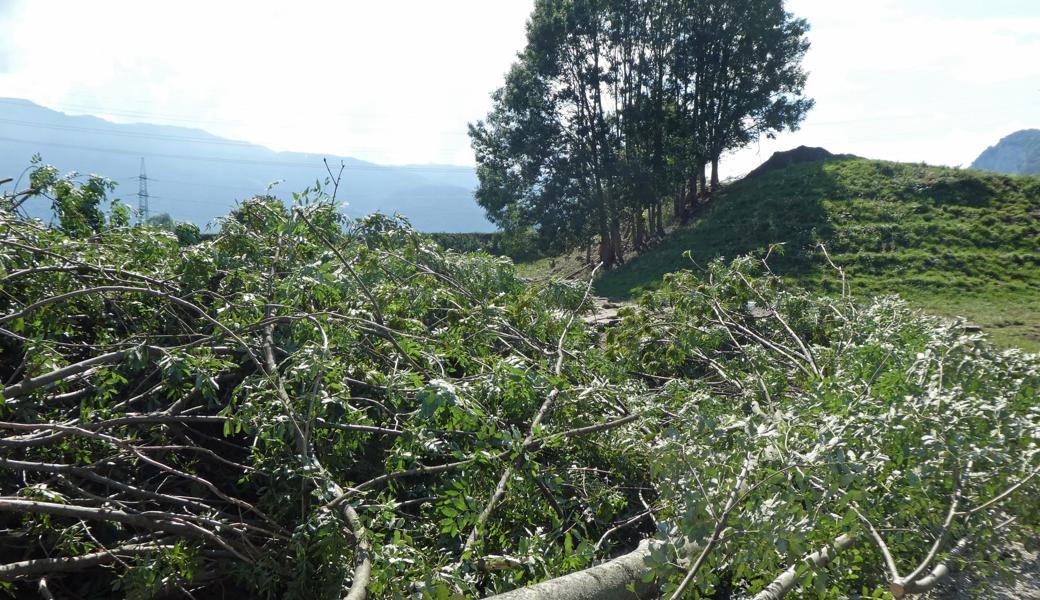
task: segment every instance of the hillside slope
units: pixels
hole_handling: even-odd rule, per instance
[[[1015,177],[946,168],[858,159],[840,159],[793,166],[736,182],[717,197],[715,207],[704,218],[672,234],[662,244],[601,277],[596,291],[611,298],[627,298],[657,286],[666,273],[689,267],[692,260],[701,266],[714,258],[761,252],[772,244],[784,244],[768,261],[777,274],[813,288],[838,293],[841,281],[817,248],[823,243],[835,263],[845,269],[852,293],[864,296],[895,292],[936,313],[967,316],[995,334],[1000,341],[1040,350],[1040,178]]]
[[[384,166],[346,157],[276,151],[254,144],[221,138],[198,129],[142,124],[120,124],[90,116],[70,116],[23,100],[0,97],[0,178],[18,178],[35,152],[61,170],[100,174],[119,182],[115,196],[135,206],[141,157],[146,158],[152,214],[167,213],[177,220],[190,221],[203,227],[217,217],[225,215],[240,201],[264,192],[272,181],[282,181],[271,192],[284,200],[328,176],[322,161],[323,157],[336,168],[343,160],[344,172],[338,199],[347,203],[345,213],[357,217],[376,212],[404,214],[420,231],[487,232],[495,230],[472,195],[478,183],[472,167],[441,165]],[[47,219],[51,212],[46,202],[38,199],[27,205],[31,215]]]
[[[972,165],[974,169],[984,170],[1007,174],[1032,175],[1040,175],[1040,129],[1018,131],[1004,138],[996,145],[986,149]]]

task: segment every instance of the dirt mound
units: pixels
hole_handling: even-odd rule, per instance
[[[800,146],[792,150],[776,152],[766,161],[748,174],[748,178],[768,172],[785,168],[795,164],[820,161],[832,159],[857,158],[853,155],[836,155],[823,148]]]

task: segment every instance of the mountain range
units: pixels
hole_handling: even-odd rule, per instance
[[[419,230],[431,232],[487,232],[496,230],[472,196],[478,182],[472,167],[445,165],[384,166],[348,157],[276,151],[255,144],[218,137],[199,129],[145,124],[121,124],[90,116],[72,116],[20,99],[0,98],[0,180],[10,176],[17,181],[35,153],[64,172],[97,173],[118,182],[115,197],[136,208],[142,157],[147,171],[150,214],[168,213],[174,220],[194,222],[202,228],[229,212],[237,202],[265,192],[273,181],[280,182],[269,192],[285,200],[328,176],[322,160],[326,158],[335,173],[344,164],[343,179],[336,199],[345,203],[344,212],[355,217],[377,212],[404,214]],[[45,199],[36,198],[25,206],[31,215],[49,219],[50,208]]]
[[[1018,131],[1004,138],[996,145],[985,150],[972,165],[972,168],[1008,174],[1023,175],[1040,175],[1040,130],[1036,129]]]

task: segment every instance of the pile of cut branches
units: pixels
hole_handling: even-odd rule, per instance
[[[0,514],[1,581],[47,581],[78,595],[105,594],[113,587],[138,594],[240,589],[249,595],[332,597],[355,584],[381,597],[427,589],[511,587],[546,575],[550,566],[583,567],[593,552],[583,546],[577,558],[570,548],[602,535],[648,487],[645,463],[605,443],[610,429],[634,426],[630,404],[639,387],[607,383],[604,363],[577,315],[587,301],[587,285],[558,284],[530,290],[504,259],[447,254],[400,222],[380,217],[346,223],[329,203],[302,204],[289,212],[278,202],[263,199],[247,202],[224,222],[214,241],[183,246],[172,233],[111,222],[85,233],[0,215],[0,336],[3,403],[0,407]],[[517,575],[502,565],[527,564]],[[91,577],[64,575],[87,569]],[[508,554],[506,563],[487,558]]]
[[[832,599],[885,592],[900,596],[929,590],[944,572],[965,562],[989,569],[993,540],[1036,530],[1039,361],[1022,353],[997,351],[964,326],[921,316],[894,299],[863,305],[786,289],[751,259],[676,277],[603,335],[579,318],[591,307],[588,283],[527,284],[505,259],[445,252],[401,221],[380,217],[346,221],[329,201],[300,196],[291,210],[269,197],[247,201],[224,221],[213,240],[129,224],[123,211],[81,213],[104,196],[105,185],[77,186],[44,171],[31,191],[56,199],[57,227],[19,218],[10,205],[0,216],[0,591],[74,597],[140,597],[439,598],[488,596],[513,590],[525,597],[604,597],[609,593],[727,598],[757,593],[776,599],[803,584]],[[534,583],[571,574],[548,596]],[[611,590],[598,574],[615,567]]]
[[[827,598],[909,596],[929,592],[966,561],[980,574],[998,565],[1007,537],[1034,536],[1040,515],[1036,494],[1040,487],[1040,356],[1000,350],[964,322],[925,316],[894,297],[863,304],[787,288],[758,261],[747,257],[728,264],[713,262],[704,274],[678,273],[610,333],[610,353],[632,373],[639,373],[661,385],[656,402],[668,416],[654,447],[654,483],[662,498],[670,528],[666,538],[698,547],[682,578],[663,585],[672,598],[758,595],[758,599],[780,598],[801,585],[811,586],[808,594]]]

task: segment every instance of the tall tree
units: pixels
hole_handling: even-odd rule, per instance
[[[548,248],[567,242],[590,242],[594,235],[600,235],[600,259],[610,265],[620,257],[620,226],[615,199],[610,196],[615,168],[615,145],[607,114],[606,41],[603,28],[604,14],[602,0],[538,1],[528,26],[527,47],[507,76],[506,85],[494,94],[494,107],[487,119],[470,126],[481,184],[477,197],[495,223],[505,227],[534,225]]]
[[[743,147],[759,136],[773,137],[785,129],[795,129],[815,103],[802,96],[807,76],[800,64],[810,45],[805,36],[809,29],[808,21],[794,17],[785,11],[782,2],[777,0],[747,0],[737,3],[720,0],[708,0],[722,24],[715,31],[719,38],[714,46],[717,53],[713,58],[713,90],[709,102],[707,151],[712,168],[711,190],[719,186],[718,162],[723,152]]]
[[[718,161],[725,152],[745,145],[757,137],[796,127],[813,103],[801,96],[806,77],[800,63],[807,49],[807,23],[784,11],[783,0],[538,0],[528,25],[527,45],[494,98],[494,106],[488,117],[469,128],[481,178],[477,198],[494,222],[507,229],[535,228],[546,250],[599,241],[599,259],[609,266],[623,259],[625,227],[634,246],[642,246],[651,231],[663,230],[663,198],[675,193],[675,215],[681,217],[695,196],[708,193],[705,165],[712,164],[712,188],[718,187]]]

